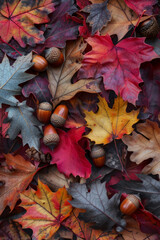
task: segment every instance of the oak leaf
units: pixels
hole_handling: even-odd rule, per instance
[[[133,130],[132,125],[136,123],[138,121],[137,117],[139,113],[139,110],[134,110],[131,112],[127,113],[126,110],[127,106],[127,102],[123,101],[123,99],[119,96],[116,98],[112,109],[109,107],[105,99],[99,96],[99,101],[98,105],[99,109],[97,113],[84,111],[85,115],[86,115],[85,119],[87,122],[87,127],[91,128],[91,132],[85,136],[92,140],[90,141],[95,141],[96,144],[106,144],[110,142],[115,139],[121,139],[124,134],[130,134]]]
[[[11,67],[10,64],[8,57],[7,59],[7,56],[4,56],[2,63],[0,65],[0,108],[2,103],[10,105],[16,105],[18,101],[14,96],[15,95],[19,95],[21,92],[21,87],[18,85],[25,82],[33,78],[36,75],[29,74],[24,72],[27,71],[33,64],[32,62],[31,64],[32,57],[32,53],[31,53],[26,56],[22,56],[17,58],[17,59]]]
[[[122,140],[128,147],[128,151],[132,151],[133,152],[131,155],[130,160],[139,164],[145,160],[150,159],[148,158],[153,158],[152,162],[144,167],[142,172],[148,174],[152,173],[153,174],[159,174],[160,177],[160,162],[159,158],[160,150],[160,129],[157,123],[149,120],[148,120],[144,123],[139,123],[136,128],[138,132],[139,133],[134,132],[133,131],[132,136],[124,136]]]
[[[78,39],[77,41],[72,41],[68,42],[68,43],[65,50],[65,61],[61,67],[55,68],[54,68],[50,66],[47,71],[48,75],[49,83],[49,88],[53,98],[53,106],[56,106],[59,102],[63,100],[67,100],[71,98],[77,93],[82,91],[91,93],[100,92],[99,85],[100,78],[99,80],[91,79],[82,79],[72,85],[71,80],[74,74],[78,71],[81,66],[81,61],[83,56],[82,53],[87,45],[82,42],[82,39]]]
[[[86,40],[92,48],[92,50],[85,54],[82,64],[83,64],[79,72],[79,79],[88,77],[89,78],[93,77],[96,78],[103,76],[103,79],[105,90],[113,90],[117,95],[119,94],[125,100],[131,103],[135,104],[138,97],[138,95],[141,90],[138,84],[144,81],[140,78],[139,67],[142,62],[153,60],[151,59],[155,58],[159,56],[154,52],[152,47],[144,43],[144,38],[126,38],[121,41],[116,45],[114,45],[108,33],[106,36],[102,36],[96,35],[94,37],[90,37]]]
[[[23,192],[20,196],[22,202],[21,202],[20,206],[26,209],[27,212],[20,218],[15,220],[21,224],[23,228],[31,228],[33,231],[33,236],[35,240],[47,239],[51,238],[54,233],[60,228],[61,222],[69,216],[72,210],[72,205],[67,201],[71,200],[71,196],[69,196],[65,188],[66,187],[61,188],[56,192],[54,193],[49,189],[47,185],[43,184],[39,179],[38,184],[37,191],[30,189]]]
[[[0,6],[0,24],[1,26],[0,31],[0,35],[4,42],[9,42],[13,36],[20,45],[25,48],[26,44],[33,46],[39,43],[43,43],[45,39],[43,35],[43,31],[41,31],[33,25],[35,24],[39,24],[46,23],[49,21],[48,14],[54,11],[55,10],[53,0],[45,0],[37,1],[27,0],[29,1],[24,0],[20,1],[19,0],[15,0],[11,1],[1,1]]]
[[[33,147],[37,150],[39,149],[39,145],[40,145],[39,141],[42,135],[41,125],[42,125],[33,114],[34,110],[26,105],[26,101],[25,101],[21,103],[20,102],[17,106],[9,107],[6,111],[8,112],[8,116],[5,120],[6,123],[10,123],[10,127],[8,129],[6,134],[10,136],[8,137],[12,140],[15,139],[20,132],[21,132],[22,137],[23,141],[23,145],[28,144],[30,148]]]
[[[21,155],[12,156],[11,154],[5,154],[6,162],[6,164],[13,170],[11,171],[9,170],[1,167],[0,172],[0,181],[4,182],[4,185],[0,187],[0,202],[1,200],[0,209],[0,215],[8,204],[11,210],[12,211],[19,197],[20,192],[24,191],[27,187],[31,181],[36,172],[36,170],[35,166],[30,163],[31,162],[25,160]]]
[[[100,230],[93,229],[91,223],[86,223],[78,218],[78,215],[83,212],[86,212],[81,209],[75,208],[72,212],[70,216],[64,221],[64,225],[68,228],[69,228],[80,238],[78,238],[79,240],[83,239],[88,240],[112,240],[116,238],[117,234],[112,233],[104,232]]]
[[[82,139],[82,134],[83,134],[85,130],[84,126],[82,127],[77,129],[75,128],[71,129],[67,132],[64,131],[59,129],[57,131],[60,138],[60,141],[57,147],[55,147],[53,151],[51,150],[47,147],[43,146],[43,152],[45,153],[49,152],[51,154],[52,158],[51,164],[57,164],[58,170],[62,173],[64,173],[68,178],[70,174],[71,174],[76,177],[77,175],[84,178],[89,178],[89,177],[91,173],[91,165],[90,163],[85,156],[85,151],[83,147],[81,146],[79,141]]]

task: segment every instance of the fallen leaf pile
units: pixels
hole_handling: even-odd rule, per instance
[[[160,4],[157,0],[37,0],[8,0],[0,2],[0,203],[0,239],[7,240],[11,239],[36,240],[50,239],[59,240],[65,239],[80,240],[126,240],[139,239],[158,240],[160,235],[160,83]],[[128,216],[123,207],[125,200],[129,202],[132,198],[135,211]],[[45,63],[47,67],[38,69],[33,61],[34,55],[39,55],[39,64]],[[54,52],[51,63],[48,57],[52,48]]]

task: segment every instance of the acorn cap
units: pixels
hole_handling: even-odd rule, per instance
[[[141,35],[145,37],[152,38],[156,37],[157,33],[158,35],[159,30],[159,26],[155,17],[152,17],[140,23],[139,27],[139,31]]]
[[[57,145],[59,143],[60,139],[58,135],[59,134],[54,133],[53,134],[45,135],[43,138],[43,140],[44,144],[49,146],[50,145]]]
[[[128,195],[126,199],[130,200],[138,209],[140,205],[140,202],[139,204],[140,198],[136,195],[131,195],[133,194],[129,195]]]
[[[51,64],[57,62],[60,57],[62,52],[60,51],[61,50],[55,47],[53,47],[49,49],[46,51],[45,57],[47,61]]]
[[[44,102],[40,103],[38,108],[44,110],[48,111],[52,111],[52,105],[48,102]]]
[[[105,155],[105,151],[103,147],[98,145],[94,145],[92,148],[91,153],[91,157],[93,158],[97,158],[101,157]]]
[[[52,124],[56,127],[62,127],[65,123],[66,121],[67,120],[59,115],[53,113],[51,116],[51,120],[50,120]]]

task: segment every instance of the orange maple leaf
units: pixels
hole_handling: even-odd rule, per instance
[[[34,26],[34,24],[39,24],[46,23],[49,21],[48,14],[54,11],[55,10],[53,2],[53,0],[46,0],[36,1],[30,0],[26,1],[24,0],[20,1],[18,0],[14,0],[12,1],[1,1],[0,8],[0,35],[3,41],[8,42],[10,41],[12,37],[22,46],[20,47],[25,47],[27,43],[28,44],[32,46],[39,43],[43,43],[44,41],[43,31],[41,31]]]
[[[43,239],[49,239],[59,228],[62,221],[69,216],[72,210],[72,205],[67,201],[72,199],[72,198],[67,192],[65,188],[66,187],[61,188],[56,192],[54,193],[50,190],[48,186],[44,184],[39,180],[38,179],[38,184],[37,191],[30,189],[26,191],[24,191],[21,195],[21,199],[22,203],[19,205],[27,210],[27,211],[21,218],[16,220],[17,221],[21,224],[23,228],[31,228],[33,231],[34,239],[40,240]]]

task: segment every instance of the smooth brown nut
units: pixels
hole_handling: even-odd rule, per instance
[[[48,63],[45,58],[39,55],[35,55],[35,57],[34,55],[32,61],[34,64],[32,68],[36,71],[39,72],[43,72],[45,69],[46,71],[46,69],[48,65]]]
[[[50,124],[46,126],[45,126],[44,130],[44,134],[43,141],[45,145],[57,145],[59,143],[60,139],[54,127]]]
[[[135,195],[128,195],[126,199],[123,200],[120,206],[120,209],[122,213],[127,215],[131,215],[138,209],[140,205],[139,201],[140,201],[139,197]]]
[[[47,61],[53,66],[57,67],[62,65],[64,61],[64,57],[62,52],[60,51],[61,50],[55,47],[51,47],[53,48],[48,49],[46,52],[45,56]]]

